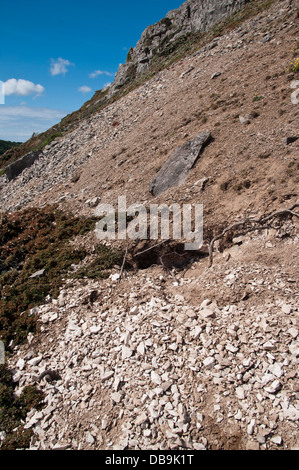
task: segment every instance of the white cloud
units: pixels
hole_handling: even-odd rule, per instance
[[[8,80],[3,84],[4,88],[4,93],[7,97],[13,94],[23,96],[27,96],[31,94],[38,94],[43,93],[45,89],[42,85],[38,84],[34,84],[33,82],[27,80],[21,79],[15,79],[13,78]]]
[[[56,59],[58,60],[51,59],[51,63],[50,72],[52,76],[55,76],[61,74],[65,75],[67,73],[68,69],[68,67],[73,66],[75,65],[69,61],[69,60],[61,58]]]
[[[82,86],[78,88],[78,91],[83,93],[87,93],[92,91],[92,89],[90,87],[86,86]]]
[[[63,117],[65,114],[61,111],[48,108],[38,107],[32,107],[21,105],[23,106],[0,106],[0,120],[4,120],[6,118],[25,117],[29,117],[43,119],[47,120],[50,119],[57,119]]]
[[[21,106],[4,106],[0,105],[0,139],[16,141],[25,141],[29,139],[33,132],[43,132],[59,122],[68,112],[48,108],[38,107],[31,107],[23,105]]]
[[[95,71],[89,74],[89,78],[95,78],[100,75],[114,76],[114,74],[110,72],[98,70],[95,70]]]

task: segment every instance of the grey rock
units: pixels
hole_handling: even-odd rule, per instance
[[[36,150],[38,151],[33,151],[25,155],[19,159],[9,165],[5,168],[5,174],[7,178],[9,181],[15,179],[18,175],[22,173],[23,170],[32,166],[35,161],[40,158],[44,151],[40,150]]]
[[[273,37],[268,34],[266,34],[261,40],[260,42],[262,43],[269,42],[272,38]]]
[[[202,33],[206,32],[219,22],[230,16],[241,8],[249,0],[240,0],[236,1],[228,0],[223,0],[220,2],[216,0],[209,0],[206,2],[200,2],[197,0],[187,0],[182,4],[180,8],[168,12],[165,18],[145,29],[135,47],[130,49],[127,59],[126,64],[120,64],[113,83],[109,89],[109,97],[137,76],[145,72],[154,58],[158,55],[165,55],[175,48],[176,43],[181,41],[191,33]],[[213,40],[211,46],[205,47],[205,51],[217,46],[217,41]]]
[[[175,150],[170,156],[151,183],[149,189],[152,194],[156,196],[161,194],[169,188],[183,184],[188,175],[189,172],[196,162],[205,144],[207,144],[211,137],[211,133],[208,131],[197,135],[194,139],[187,142]]]
[[[284,137],[284,142],[287,146],[288,145],[294,142],[299,139],[299,137],[297,136],[289,136],[285,138]]]
[[[249,124],[250,122],[250,120],[247,116],[247,118],[240,115],[239,118],[241,124]]]
[[[180,78],[184,78],[184,76],[190,73],[194,68],[193,66],[190,66],[188,69],[181,74]]]
[[[29,277],[32,278],[40,277],[45,273],[45,269],[43,269],[38,271],[37,271],[33,274]]]

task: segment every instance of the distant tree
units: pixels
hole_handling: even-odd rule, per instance
[[[7,150],[11,149],[11,148],[20,146],[22,144],[19,142],[14,142],[10,141],[0,140],[0,155],[4,154]]]

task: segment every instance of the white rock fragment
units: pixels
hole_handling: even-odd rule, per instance
[[[151,381],[157,385],[160,385],[162,381],[160,376],[154,371],[152,371],[151,374]]]
[[[271,351],[275,349],[275,345],[272,343],[274,342],[268,341],[263,344],[263,348],[267,351]]]
[[[87,444],[92,444],[90,445],[94,444],[95,440],[92,434],[88,431],[87,431],[85,436],[85,440]]]
[[[122,394],[118,392],[113,392],[111,395],[111,400],[115,403],[117,404],[121,402],[122,398]]]
[[[272,365],[270,365],[268,369],[270,373],[277,377],[277,378],[281,378],[284,374],[283,365],[280,363],[276,362]]]
[[[252,435],[254,431],[255,423],[255,419],[251,419],[251,420],[247,427],[247,431],[249,435]]]
[[[58,442],[51,448],[54,450],[66,450],[70,448],[72,446],[68,443],[60,442]]]
[[[17,363],[16,366],[18,369],[23,370],[25,366],[25,360],[21,358],[20,358]]]
[[[90,333],[95,334],[96,334],[101,331],[102,327],[103,326],[98,325],[100,326],[93,325],[95,326],[91,326],[90,329]]]
[[[286,314],[290,314],[292,310],[292,307],[290,305],[283,303],[281,307],[282,312]]]
[[[239,348],[234,346],[230,343],[227,343],[225,347],[227,351],[231,352],[232,353],[236,353],[238,352]]]
[[[138,426],[139,426],[144,423],[148,420],[148,417],[146,413],[144,412],[143,412],[138,416],[137,417],[135,421],[135,425]]]
[[[265,387],[265,391],[269,393],[270,394],[274,394],[281,390],[282,386],[281,382],[278,380],[274,380],[274,381],[269,387]]]
[[[123,346],[122,349],[122,358],[123,360],[127,359],[131,357],[133,353],[133,350],[130,348],[126,346]]]
[[[41,362],[43,358],[42,355],[38,355],[40,356],[37,356],[29,360],[28,363],[31,366],[36,366]]]
[[[144,342],[140,342],[138,346],[137,347],[137,351],[140,355],[144,355],[145,353],[145,346]]]
[[[280,445],[282,444],[282,440],[281,436],[272,436],[270,440],[273,444]]]
[[[199,314],[200,318],[204,319],[215,318],[216,316],[215,311],[213,309],[207,308],[205,308],[201,310],[200,309]]]
[[[299,419],[299,409],[296,408],[291,404],[282,403],[281,405],[283,410],[283,415],[285,419],[292,421],[298,421]]]
[[[104,382],[108,380],[112,377],[113,377],[114,373],[114,371],[110,370],[107,371],[103,374],[101,378],[102,382]]]
[[[236,394],[239,399],[243,400],[245,397],[245,392],[243,387],[240,386],[236,388]]]
[[[203,365],[204,365],[206,369],[210,369],[213,368],[216,362],[214,357],[210,356],[205,359],[204,358]]]
[[[296,339],[298,335],[298,329],[293,327],[289,329],[288,332],[292,337],[292,338]]]

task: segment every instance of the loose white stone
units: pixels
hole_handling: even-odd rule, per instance
[[[152,382],[158,385],[162,384],[161,383],[161,377],[154,371],[152,371],[151,374],[151,378]]]
[[[144,355],[145,353],[145,346],[144,342],[140,342],[138,346],[137,347],[137,351],[140,355]]]
[[[278,378],[280,378],[282,377],[284,373],[283,368],[281,363],[280,363],[277,362],[272,365],[268,366],[270,367],[268,368],[271,373],[272,374]]]
[[[122,394],[118,392],[113,392],[111,395],[111,400],[116,403],[120,403],[120,402],[122,399]]]
[[[90,328],[90,332],[93,334],[97,334],[102,328],[102,326],[91,326]]]
[[[265,391],[266,391],[271,394],[275,394],[276,393],[280,390],[281,390],[282,386],[281,382],[279,380],[275,380],[269,387],[265,387]]]
[[[132,349],[128,348],[130,347],[124,346],[122,348],[122,358],[123,360],[131,357],[133,353]]]
[[[245,397],[245,392],[243,387],[240,386],[236,388],[236,394],[239,399],[244,399]]]
[[[21,370],[23,370],[25,365],[25,363],[24,359],[20,358],[17,363],[16,366]]]
[[[28,363],[29,365],[34,366],[38,365],[41,361],[43,357],[42,356],[42,355],[35,357],[29,360]]]
[[[238,352],[239,348],[232,345],[233,344],[227,343],[226,346],[225,346],[228,351],[234,353]]]
[[[281,445],[282,444],[282,440],[281,436],[274,436],[270,439],[271,441],[271,442],[277,445]]]
[[[216,362],[214,357],[210,356],[205,359],[204,358],[203,364],[207,369],[211,369],[214,366]]]
[[[144,412],[143,412],[136,418],[135,423],[135,425],[138,426],[142,424],[147,421],[148,418],[146,413]]]
[[[290,314],[292,310],[292,307],[291,306],[284,303],[285,304],[282,304],[281,308],[282,312],[286,314]]]
[[[204,310],[200,310],[199,314],[200,318],[204,319],[215,318],[216,316],[215,311],[211,309],[207,308],[202,309]]]
[[[87,431],[85,437],[85,439],[86,443],[91,444],[93,444],[95,441],[94,437],[92,435],[89,431]]]
[[[107,371],[103,374],[101,378],[102,382],[104,382],[109,379],[114,375],[114,372],[112,371],[108,371],[110,370]]]
[[[251,420],[248,426],[247,427],[247,431],[249,435],[252,435],[254,431],[255,421],[255,419],[251,419]]]
[[[268,341],[263,344],[263,348],[268,351],[271,351],[275,349],[275,348],[274,344],[270,341]]]
[[[294,339],[296,339],[298,335],[298,329],[293,327],[289,329],[288,332]]]

